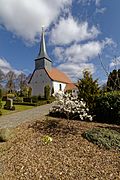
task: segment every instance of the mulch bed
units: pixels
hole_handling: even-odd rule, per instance
[[[94,127],[108,127],[112,129],[120,130],[119,126],[110,125],[90,122],[70,121],[51,118],[53,119],[50,121],[43,119],[39,119],[32,123],[26,123],[19,126],[14,130],[14,137],[10,140],[8,142],[0,143],[0,179],[7,180],[70,180],[119,180],[120,178],[120,152],[114,149],[108,150],[99,147],[89,142],[80,135],[84,132]],[[42,139],[46,135],[52,137],[53,141],[47,144],[44,143]],[[49,116],[48,119],[51,119]]]

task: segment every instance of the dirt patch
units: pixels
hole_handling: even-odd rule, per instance
[[[24,180],[68,180],[86,180],[97,179],[95,180],[113,179],[120,180],[120,155],[118,151],[112,150],[107,150],[100,148],[93,144],[89,142],[81,136],[82,133],[91,128],[95,127],[120,128],[117,126],[109,126],[105,124],[84,122],[76,121],[69,121],[51,118],[53,119],[50,122],[48,117],[48,120],[43,119],[43,120],[38,119],[38,120],[30,124],[26,123],[20,126],[15,129],[16,137],[12,138],[10,141],[0,144],[0,160],[1,158],[0,166],[1,166],[0,170],[1,172],[0,179],[9,180],[15,180],[19,179]],[[44,135],[48,135],[52,138],[52,142],[45,144],[42,140]]]

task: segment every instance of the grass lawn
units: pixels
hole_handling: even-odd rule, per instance
[[[6,115],[11,114],[13,113],[22,111],[34,108],[34,106],[20,105],[15,105],[15,110],[14,111],[8,110],[6,110],[2,108],[2,115]],[[5,100],[3,103],[3,107],[5,104]]]
[[[45,119],[37,119],[35,122],[23,124],[14,129],[14,136],[8,141],[0,144],[0,166],[1,164],[0,173],[0,179],[4,179],[6,180],[10,179],[41,180],[120,180],[120,151],[114,149],[106,150],[106,148],[100,147],[90,142],[82,136],[83,133],[91,129],[96,128],[105,128],[119,132],[120,132],[120,126],[89,122],[74,121],[72,120],[68,121],[63,119],[57,119],[49,117]],[[51,138],[49,142],[49,137]]]

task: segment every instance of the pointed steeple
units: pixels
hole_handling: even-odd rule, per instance
[[[47,53],[45,39],[43,26],[42,29],[41,40],[39,53],[36,59],[35,60],[35,69],[45,69],[49,71],[51,70],[52,66],[52,62]]]
[[[42,27],[42,33],[41,37],[40,50],[37,58],[41,59],[42,58],[46,58],[51,61],[51,60],[48,55],[46,50],[46,46],[45,39],[44,27]]]

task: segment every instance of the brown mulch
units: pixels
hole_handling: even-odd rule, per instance
[[[0,143],[0,180],[50,180],[120,180],[120,152],[116,150],[107,150],[99,147],[89,142],[80,135],[84,132],[94,127],[108,127],[119,131],[120,127],[113,125],[101,124],[89,122],[71,121],[64,120],[56,119],[51,118],[54,120],[49,121],[44,119],[42,120],[38,120],[35,122],[30,124],[26,123],[19,126],[14,130],[14,137],[10,140],[8,142]],[[54,140],[46,145],[43,140],[44,135],[49,135]]]

